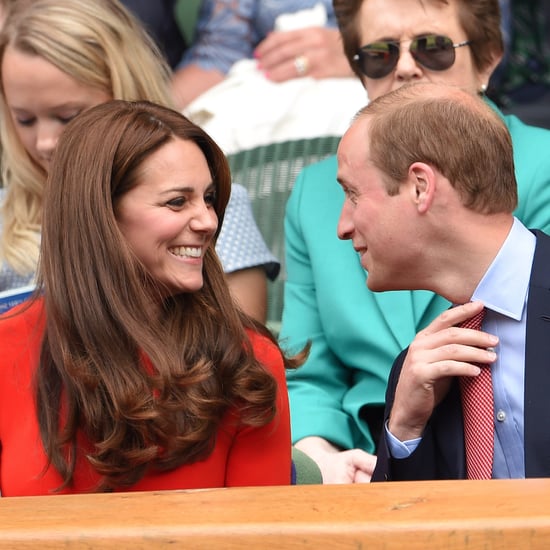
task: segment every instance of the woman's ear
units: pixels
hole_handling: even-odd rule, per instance
[[[492,59],[488,65],[479,73],[479,77],[480,81],[479,83],[478,92],[484,93],[487,88],[492,75],[498,65],[501,61],[503,57],[503,52],[494,54]]]

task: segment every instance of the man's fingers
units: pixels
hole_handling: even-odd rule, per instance
[[[419,334],[424,333],[428,334],[440,331],[445,328],[449,328],[460,324],[480,312],[484,307],[483,303],[479,301],[475,301],[464,304],[445,310],[438,316]]]

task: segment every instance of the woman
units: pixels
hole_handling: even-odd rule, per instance
[[[374,293],[365,288],[365,273],[351,244],[337,240],[336,227],[345,195],[336,183],[337,163],[334,157],[304,170],[294,186],[287,208],[285,227],[288,278],[285,284],[285,302],[280,336],[287,349],[297,349],[306,341],[311,340],[311,353],[303,367],[288,375],[293,437],[296,445],[320,463],[325,482],[348,482],[369,481],[375,462],[374,452],[381,429],[387,379],[393,360],[412,340],[416,334],[449,305],[445,299],[424,291]],[[407,83],[428,81],[456,85],[475,94],[483,94],[491,75],[501,59],[503,49],[498,0],[333,0],[334,7],[348,60],[372,100]],[[512,115],[503,118],[512,136],[519,200],[515,215],[528,227],[550,230],[550,132],[525,125]]]
[[[259,328],[233,305],[214,246],[230,193],[230,173],[224,154],[206,133],[175,111],[147,102],[134,103],[117,100],[93,107],[68,124],[59,141],[45,190],[38,291],[34,299],[1,317],[0,402],[1,491],[3,496],[106,491],[286,484],[290,482],[291,454],[288,407],[283,367],[294,361],[285,360],[265,329]]]
[[[38,0],[13,3],[0,40],[1,85],[2,89],[1,102],[0,138],[2,149],[2,180],[5,190],[2,208],[2,230],[0,236],[0,291],[24,285],[33,280],[38,254],[42,205],[42,191],[56,143],[67,122],[86,109],[109,99],[144,99],[171,106],[170,71],[154,44],[134,17],[116,0],[99,0],[95,2],[81,2],[77,0]],[[229,276],[231,288],[243,309],[261,321],[265,319],[267,285],[266,273],[273,278],[277,275],[279,264],[267,249],[254,222],[244,189],[237,186],[235,196],[230,202],[230,230],[222,232],[218,250]]]

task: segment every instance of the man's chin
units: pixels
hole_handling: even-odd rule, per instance
[[[367,288],[373,292],[382,292],[395,289],[392,286],[387,284],[387,279],[383,277],[377,277],[375,272],[367,270],[367,274],[366,283]]]
[[[367,287],[370,291],[375,292],[382,292],[386,290],[388,289],[384,287],[382,287],[373,283],[369,283],[367,280]]]

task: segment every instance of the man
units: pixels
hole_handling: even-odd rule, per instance
[[[490,462],[487,477],[514,478],[550,476],[550,434],[547,429],[550,343],[550,237],[540,231],[530,232],[513,215],[517,200],[511,139],[502,119],[482,100],[462,90],[434,84],[419,84],[404,87],[381,97],[362,110],[342,140],[338,153],[338,180],[346,195],[338,226],[338,237],[351,240],[368,274],[367,285],[373,291],[428,289],[459,305],[444,312],[420,332],[392,368],[386,396],[385,427],[373,480],[403,480],[478,477],[466,452],[461,398],[463,381],[476,379],[484,369],[491,369],[494,405],[490,402]],[[482,331],[456,326],[481,312],[485,305]],[[481,416],[481,407],[474,411],[474,424]],[[486,441],[477,441],[472,448],[479,449]]]

